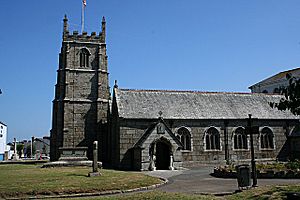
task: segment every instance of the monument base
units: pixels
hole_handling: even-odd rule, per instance
[[[71,160],[73,161],[69,160],[69,161],[64,160],[62,161],[57,161],[45,163],[42,167],[42,168],[59,167],[70,167],[81,166],[85,166],[92,167],[93,161],[85,160],[87,161],[81,161]],[[102,162],[97,162],[98,168],[102,169]]]
[[[45,163],[42,167],[44,168],[55,167],[68,167],[81,166],[85,166],[92,167],[93,161],[88,160],[87,156],[87,152],[88,148],[86,147],[63,147],[59,149],[61,153],[60,156],[59,160],[57,161]],[[102,168],[102,162],[97,162],[98,168]]]
[[[86,161],[88,160],[87,156],[87,152],[88,148],[86,147],[62,147],[58,149],[60,150],[60,156],[59,161]]]
[[[19,161],[20,159],[18,155],[14,153],[12,157],[12,160],[15,161]]]
[[[88,174],[88,178],[89,177],[101,176],[101,173],[99,172],[91,172]]]

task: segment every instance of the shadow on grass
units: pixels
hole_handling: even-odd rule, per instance
[[[68,174],[64,176],[72,177],[70,176],[75,177],[88,177],[88,174],[84,175],[85,174],[77,174],[73,173],[75,174]]]

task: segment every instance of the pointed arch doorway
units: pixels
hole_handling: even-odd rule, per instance
[[[158,141],[156,144],[156,163],[155,161],[156,169],[159,170],[169,170],[170,166],[170,146],[166,143],[163,141]]]
[[[167,140],[163,138],[160,138],[152,143],[150,149],[150,158],[151,158],[149,170],[173,170],[173,162],[172,147],[171,143]]]

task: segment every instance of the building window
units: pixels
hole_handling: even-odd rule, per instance
[[[84,48],[80,50],[80,67],[89,67],[89,57],[90,55],[89,51],[85,48]]]
[[[265,127],[261,130],[260,137],[261,149],[274,149],[274,135],[271,129],[267,127]]]
[[[178,134],[177,136],[178,138],[181,142],[183,146],[183,150],[191,150],[191,136],[190,132],[187,128],[183,127],[181,128],[179,128],[177,132]]]
[[[279,94],[280,92],[279,88],[275,88],[273,91],[274,94]]]
[[[220,150],[220,136],[219,132],[216,128],[212,127],[208,129],[205,136],[206,150]]]
[[[263,90],[262,93],[268,93],[268,91],[267,90]]]
[[[245,132],[245,129],[241,127],[238,127],[234,132],[234,149],[248,149],[248,143],[247,136]]]

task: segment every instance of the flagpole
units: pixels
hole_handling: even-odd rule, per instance
[[[82,3],[82,7],[81,18],[81,33],[83,33],[84,29],[84,15],[85,7],[84,3]]]

